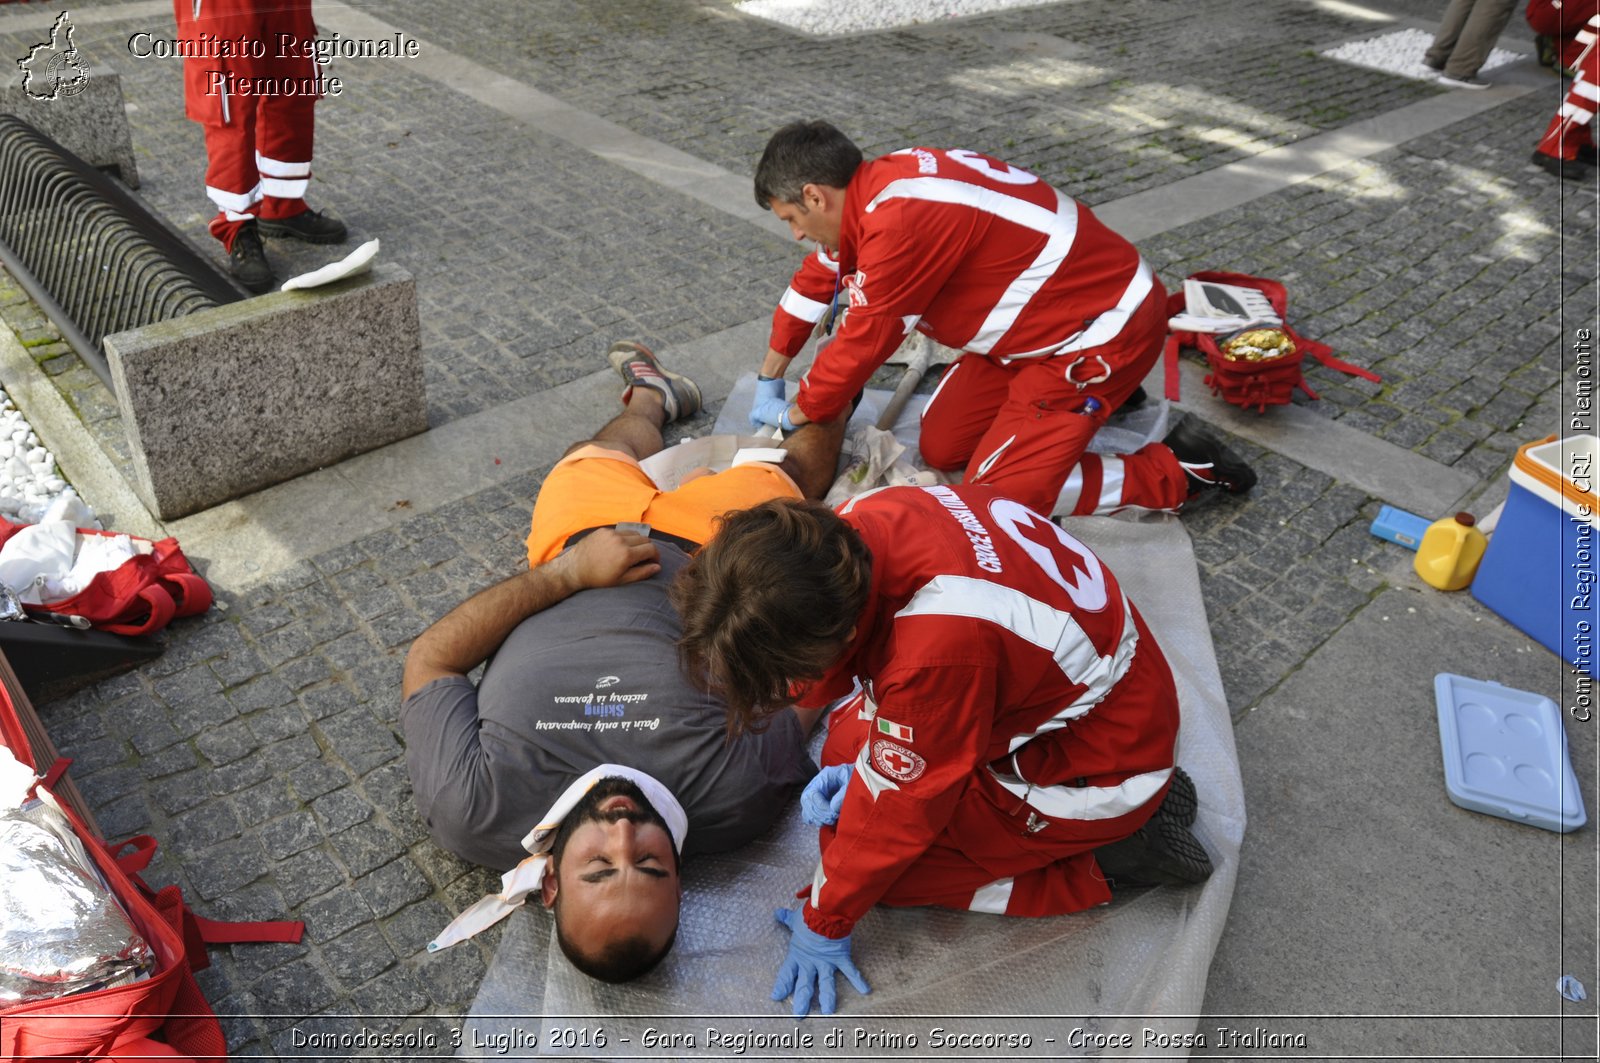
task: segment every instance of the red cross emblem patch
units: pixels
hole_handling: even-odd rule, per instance
[[[883,775],[901,782],[911,782],[920,777],[926,769],[926,762],[922,757],[900,744],[884,739],[876,739],[872,745],[872,763]]]

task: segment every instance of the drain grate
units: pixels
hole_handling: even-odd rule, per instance
[[[0,260],[49,317],[87,365],[111,388],[111,380],[102,345],[105,336],[247,298],[246,293],[118,184],[16,116],[0,115]]]

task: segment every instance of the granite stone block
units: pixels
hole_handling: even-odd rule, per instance
[[[58,93],[54,99],[35,99],[23,89],[23,75],[15,73],[0,83],[0,114],[16,115],[95,168],[114,171],[124,184],[132,188],[139,188],[139,177],[133,151],[120,75],[110,66],[90,66],[81,90],[71,93]]]
[[[366,274],[310,291],[276,292],[106,337],[105,343],[121,414],[133,452],[133,488],[151,512],[162,519],[175,519],[426,430],[416,287],[407,271],[385,264]]]

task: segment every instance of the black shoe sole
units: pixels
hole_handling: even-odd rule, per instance
[[[266,220],[258,220],[258,229],[261,235],[266,237],[294,239],[311,244],[322,245],[344,243],[348,238],[348,230],[337,234],[307,234],[286,226],[280,226]]]
[[[1176,819],[1157,814],[1132,836],[1095,851],[1101,871],[1113,890],[1170,885],[1183,886],[1204,881],[1211,875],[1213,868],[1208,852],[1191,831]]]
[[[1168,884],[1181,885],[1203,882],[1212,874],[1213,865],[1205,848],[1189,829],[1172,819],[1160,819],[1155,825],[1163,851],[1157,854],[1156,866],[1164,875]]]
[[[1186,828],[1193,825],[1197,816],[1198,798],[1193,781],[1186,771],[1180,767],[1175,767],[1170,786],[1162,804],[1158,809],[1156,816],[1173,820]]]

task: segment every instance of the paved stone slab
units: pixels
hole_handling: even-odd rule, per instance
[[[151,512],[166,520],[186,515],[426,429],[414,282],[404,270],[384,264],[365,274],[309,291],[276,292],[107,337],[104,341],[123,421],[134,455],[134,488]]]
[[[1234,207],[1416,138],[1496,107],[1532,90],[1521,85],[1505,85],[1479,92],[1455,92],[1422,101],[1365,120],[1190,177],[1170,185],[1130,195],[1098,209],[1096,213],[1117,232],[1136,242],[1146,237]]]
[[[1181,409],[1191,410],[1209,422],[1279,454],[1358,488],[1390,504],[1414,512],[1431,514],[1450,512],[1477,484],[1480,478],[1472,472],[1452,468],[1329,418],[1307,407],[1293,405],[1270,408],[1265,414],[1240,408],[1211,393],[1204,381],[1208,369],[1196,359],[1184,358],[1181,368]],[[1160,394],[1164,385],[1164,367],[1157,367],[1144,382],[1150,394]]]
[[[1235,900],[1207,985],[1206,1011],[1248,1028],[1257,1015],[1320,1013],[1370,1016],[1329,1027],[1315,1046],[1317,1055],[1542,1055],[1554,1052],[1559,1028],[1547,1018],[1557,1013],[1592,1016],[1594,1004],[1566,1005],[1555,992],[1560,974],[1594,969],[1594,828],[1563,836],[1458,808],[1446,796],[1431,681],[1440,670],[1486,679],[1569,703],[1570,679],[1557,659],[1463,595],[1393,588],[1379,595],[1235,727],[1250,817]],[[1578,775],[1593,782],[1596,762],[1596,727],[1562,714]],[[1403,1017],[1440,1014],[1544,1017],[1543,1022],[1425,1023]],[[1293,1018],[1261,1021],[1280,1031],[1297,1026]],[[1591,815],[1596,795],[1584,790]]]

